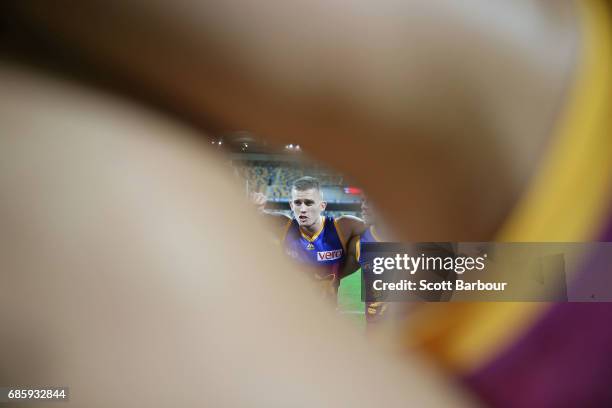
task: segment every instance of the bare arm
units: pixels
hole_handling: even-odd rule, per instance
[[[266,220],[272,225],[274,229],[279,230],[281,234],[285,232],[292,220],[292,218],[282,213],[270,212],[262,212]]]
[[[265,205],[267,201],[267,197],[263,193],[257,192],[253,192],[250,197],[251,201],[256,207],[258,211],[262,214],[269,224],[273,226],[273,228],[278,229],[282,231],[286,228],[291,220],[291,218],[284,214],[279,212],[271,212],[265,211]]]
[[[352,274],[360,269],[360,265],[358,261],[357,246],[359,244],[360,236],[353,236],[349,241],[347,245],[347,251],[345,260],[341,268],[340,279],[344,278]]]
[[[353,216],[347,215],[337,217],[336,221],[336,225],[339,231],[339,235],[343,240],[343,244],[346,248],[352,238],[356,237],[364,233],[367,227],[363,220]]]
[[[172,406],[195,407],[204,406],[292,406],[297,399],[303,406],[404,407],[407,401],[419,406],[459,406],[464,398],[417,359],[405,356],[396,360],[371,352],[352,327],[337,318],[308,290],[296,290],[307,283],[300,274],[286,272],[295,267],[260,239],[261,225],[214,153],[188,128],[120,100],[0,65],[0,82],[4,97],[0,102],[0,270],[0,322],[4,332],[0,339],[0,384],[64,384],[71,387],[70,407]]]
[[[465,399],[415,358],[403,358],[404,368],[372,352],[307,294],[288,290],[301,284],[281,260],[258,240],[259,227],[226,182],[213,155],[195,141],[198,135],[155,114],[58,84],[2,73],[0,181],[2,221],[0,318],[5,330],[0,351],[8,369],[0,371],[2,384],[65,383],[77,390],[71,403],[76,406],[167,405],[202,406],[203,391],[210,406],[291,405],[297,396],[305,406],[404,406],[407,400],[418,406],[458,406]],[[52,62],[71,57],[76,66],[95,66],[89,76],[117,83],[204,128],[211,124],[252,129],[282,144],[289,135],[319,159],[353,176],[366,188],[404,238],[427,241],[489,240],[515,201],[532,169],[564,89],[553,73],[572,71],[565,58],[532,58],[550,50],[567,50],[565,39],[543,33],[555,46],[527,38],[528,48],[498,23],[508,13],[511,21],[530,21],[514,11],[526,3],[478,1],[458,10],[447,0],[449,13],[437,13],[438,2],[361,2],[353,9],[344,2],[274,2],[272,7],[256,2],[81,2],[62,7],[56,2],[12,2],[4,16],[16,27],[34,30],[33,40],[48,40]],[[355,158],[369,158],[373,171],[366,171]],[[228,205],[221,213],[209,191]],[[472,12],[484,8],[485,22]],[[272,316],[280,303],[290,308]],[[487,200],[473,200],[486,190]]]

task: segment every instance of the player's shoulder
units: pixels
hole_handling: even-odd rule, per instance
[[[266,212],[267,219],[271,221],[276,226],[284,228],[288,228],[293,220],[293,218],[283,213],[277,212]]]
[[[357,217],[349,215],[343,215],[338,217],[334,221],[337,226],[343,228],[347,228],[354,231],[357,234],[359,234],[366,230],[366,225],[364,221]]]
[[[272,214],[283,220],[288,221],[292,221],[293,219],[293,217],[283,213],[274,213]]]
[[[350,238],[363,233],[366,229],[366,225],[364,221],[357,217],[352,216],[348,215],[344,215],[335,219],[334,222],[335,226],[341,237],[346,237],[346,239],[350,240]],[[344,242],[347,243],[347,241]]]
[[[361,224],[365,225],[364,221],[361,219],[355,216],[349,215],[342,215],[334,219],[336,223],[349,224]]]

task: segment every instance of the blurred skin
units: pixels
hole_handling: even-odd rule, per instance
[[[0,223],[0,317],[5,335],[0,338],[0,384],[67,384],[72,388],[72,406],[296,406],[406,406],[462,406],[467,400],[413,355],[400,363],[367,350],[359,336],[332,316],[308,291],[287,290],[305,284],[260,238],[258,222],[211,151],[198,141],[198,133],[165,117],[83,87],[46,79],[46,74],[4,65],[0,70]],[[298,143],[315,158],[351,176],[372,195],[386,219],[392,219],[400,237],[416,241],[486,241],[493,237],[525,186],[551,131],[575,62],[577,32],[570,2],[374,2],[287,2],[269,3],[232,0],[221,2],[95,2],[69,4],[26,1],[12,4],[4,15],[18,27],[28,27],[64,55],[97,67],[99,75],[106,75],[198,126],[210,120],[256,131],[278,144]]]
[[[254,193],[250,193],[250,197],[249,197],[252,203],[254,204],[258,211],[263,212],[265,208],[265,205],[267,201],[265,194],[258,192],[252,192]]]
[[[298,142],[312,157],[354,177],[379,205],[380,211],[396,222],[400,237],[416,241],[485,241],[496,232],[537,166],[539,155],[554,126],[574,66],[578,35],[572,1],[529,1],[515,2],[475,0],[460,4],[453,0],[429,1],[334,2],[260,2],[240,0],[197,2],[182,0],[173,3],[138,0],[71,3],[35,1],[14,2],[11,17],[14,26],[25,27],[50,44],[54,53],[99,67],[93,78],[106,74],[118,83],[199,124],[215,122],[265,135],[270,142],[281,145]],[[368,172],[362,169],[361,157],[369,157]],[[394,200],[388,198],[389,191],[394,191]],[[478,199],[486,191],[486,199]]]
[[[241,196],[241,189],[232,183],[232,175],[191,129],[125,102],[3,64],[0,75],[4,98],[0,102],[0,184],[2,188],[0,250],[0,321],[4,330],[0,340],[0,385],[69,385],[71,407],[176,406],[374,406],[378,404],[397,406],[411,400],[419,406],[456,404],[463,398],[453,390],[441,396],[435,392],[441,381],[419,358],[409,358],[407,366],[386,356],[366,355],[364,342],[356,330],[337,316],[309,290],[293,290],[311,284],[301,274],[287,272],[296,268],[261,238],[262,220]]]

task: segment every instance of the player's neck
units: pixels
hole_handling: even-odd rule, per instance
[[[312,225],[308,227],[300,227],[303,233],[311,237],[321,230],[323,223],[324,217],[320,216],[317,221]]]

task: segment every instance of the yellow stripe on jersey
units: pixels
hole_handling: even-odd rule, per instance
[[[552,241],[588,241],[597,233],[611,199],[612,173],[612,140],[610,136],[612,104],[612,85],[611,81],[612,63],[611,33],[606,7],[600,0],[584,1],[578,6],[583,23],[584,54],[563,120],[562,120],[549,155],[544,159],[538,175],[498,236],[498,240],[507,242]],[[418,346],[449,370],[465,372],[475,371],[519,338],[548,308],[547,304],[521,302],[474,303],[428,304],[410,318],[405,341]]]
[[[339,238],[344,251],[345,254],[346,252],[346,245],[348,242],[346,241],[342,232],[338,225],[338,219],[334,218],[334,225],[336,229],[337,234]]]
[[[375,227],[373,224],[371,227],[370,225],[370,232],[374,239],[378,242],[382,242],[382,241],[379,237],[376,232]]]
[[[612,50],[610,42],[611,36],[606,7],[599,1],[582,1],[584,48],[583,64],[579,67],[578,79],[571,94],[572,98],[560,125],[554,147],[528,191],[499,235],[502,240],[558,241],[565,242],[591,237],[597,231],[602,215],[607,213],[611,197],[610,193],[612,169],[610,157],[612,150],[612,140],[610,136],[611,94]]]
[[[322,216],[322,221],[320,229],[311,237],[310,237],[303,232],[301,228],[299,228],[302,237],[306,239],[306,240],[310,242],[314,242],[325,228],[326,218]]]

